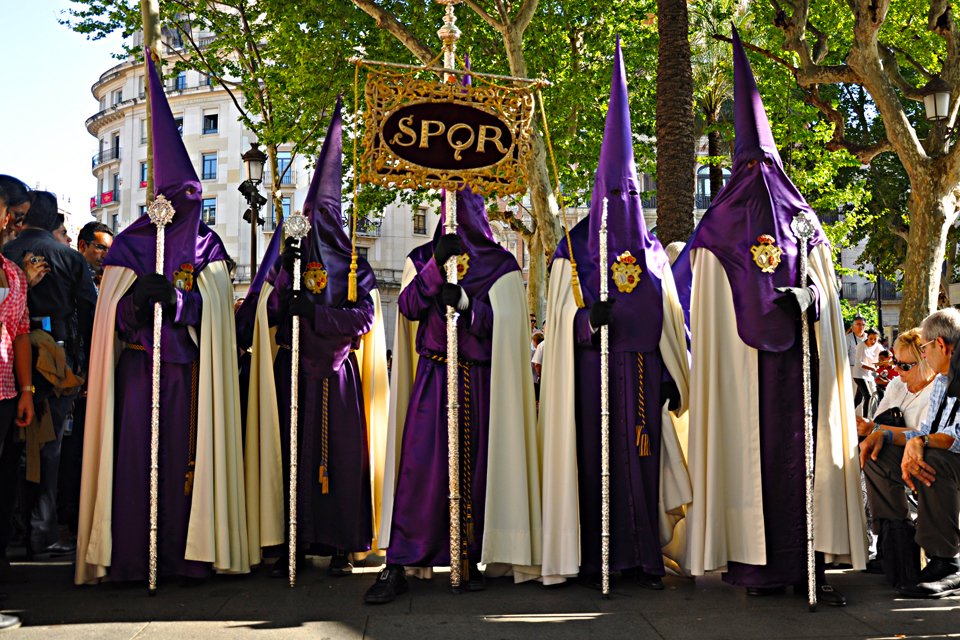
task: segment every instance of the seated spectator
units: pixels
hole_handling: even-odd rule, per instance
[[[909,597],[940,597],[960,592],[960,530],[957,525],[960,518],[960,350],[956,348],[960,335],[960,311],[950,308],[932,313],[922,324],[922,342],[917,348],[933,372],[941,374],[933,382],[925,415],[916,428],[899,429],[873,424],[873,431],[861,445],[861,464],[865,472],[869,505],[877,522],[889,534],[883,554],[884,569],[900,594]],[[910,356],[895,348],[902,379],[909,394],[911,387],[911,373],[915,366],[904,372],[909,363],[899,358]],[[917,495],[916,534],[910,539],[913,529],[904,484]],[[919,552],[914,542],[926,552],[929,562],[918,575]],[[901,400],[904,415],[915,415],[915,409],[907,405],[908,397]]]

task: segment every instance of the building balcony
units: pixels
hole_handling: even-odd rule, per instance
[[[374,274],[377,280],[378,286],[390,286],[401,287],[403,271],[396,269],[374,269]]]
[[[90,209],[93,210],[100,207],[112,204],[119,204],[119,192],[111,191],[107,191],[90,198]]]
[[[96,154],[92,158],[92,168],[94,169],[101,165],[114,161],[120,161],[120,148],[113,148],[111,149],[106,149]]]

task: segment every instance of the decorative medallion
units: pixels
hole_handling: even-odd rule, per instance
[[[615,263],[611,267],[614,282],[618,290],[623,293],[631,293],[639,283],[642,270],[636,259],[628,250],[617,256]]]
[[[303,277],[303,286],[314,294],[320,293],[327,285],[328,280],[327,273],[320,262],[308,262]]]
[[[192,291],[194,284],[194,265],[187,263],[180,265],[180,269],[174,272],[173,283],[176,289],[186,292]]]
[[[468,254],[464,253],[457,256],[457,276],[458,280],[463,279],[469,269],[469,260],[470,258]]]
[[[775,245],[776,239],[766,233],[757,238],[758,244],[751,247],[750,251],[753,257],[755,264],[765,273],[773,273],[781,261],[782,250]]]

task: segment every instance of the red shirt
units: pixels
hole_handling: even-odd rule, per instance
[[[14,371],[14,339],[18,336],[29,333],[30,329],[29,314],[27,308],[27,283],[24,273],[11,261],[0,255],[2,267],[7,279],[9,289],[7,295],[0,304],[0,401],[16,397],[18,393]]]

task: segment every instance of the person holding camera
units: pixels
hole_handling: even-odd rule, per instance
[[[31,328],[45,330],[64,349],[67,366],[77,375],[84,376],[86,365],[83,346],[83,327],[92,325],[96,301],[96,291],[84,258],[81,254],[58,241],[52,233],[62,226],[63,216],[59,213],[56,195],[45,191],[31,191],[29,195],[30,205],[24,220],[24,228],[17,237],[3,246],[3,256],[19,265],[29,262],[33,267],[45,263],[50,270],[28,290],[27,299]],[[70,414],[77,391],[59,395],[49,386],[42,388],[49,408],[56,438],[41,448],[41,477],[33,513],[29,516],[32,532],[27,542],[28,552],[45,549],[60,539],[56,504],[58,481],[58,470],[65,419]]]

